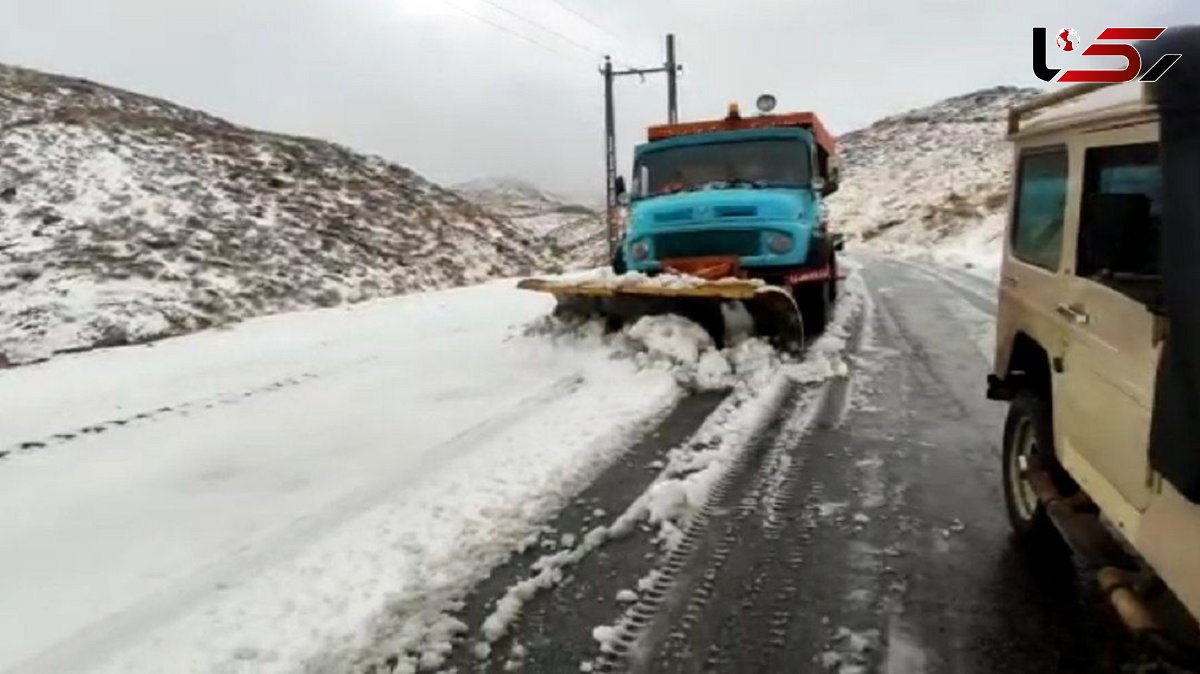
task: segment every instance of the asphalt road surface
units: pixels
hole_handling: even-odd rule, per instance
[[[872,300],[856,324],[850,347],[851,375],[821,386],[795,386],[779,405],[777,416],[718,487],[678,551],[664,557],[646,531],[607,543],[572,567],[565,581],[531,598],[513,629],[484,656],[464,641],[446,664],[460,671],[831,672],[1002,672],[1007,673],[1160,671],[1129,641],[1082,571],[1066,556],[1024,550],[1011,540],[1002,505],[999,452],[1004,406],[984,399],[983,383],[991,358],[995,289],[967,273],[894,260],[868,259],[862,271]],[[720,395],[708,394],[687,399],[662,426],[633,449],[547,526],[548,536],[582,529],[596,511],[621,512],[655,477],[646,464],[688,436],[719,403]],[[474,635],[505,589],[528,575],[540,551],[533,550],[502,565],[468,598],[460,616]],[[657,568],[663,576],[632,605],[620,604],[615,596]],[[622,624],[612,648],[602,653],[593,627]]]

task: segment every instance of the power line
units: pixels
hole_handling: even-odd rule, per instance
[[[610,30],[598,24],[586,16],[576,10],[565,4],[560,0],[551,0],[552,2],[571,14],[598,30],[623,43],[623,39]]]
[[[603,56],[603,51],[592,48],[558,31],[527,18],[519,13],[512,10],[493,0],[480,0],[483,2],[527,24],[551,34],[572,45],[595,56]]]
[[[604,33],[614,39],[619,44],[626,47],[630,44],[624,38],[613,31],[599,24],[582,13],[566,4],[561,0],[549,0],[561,8],[599,31]],[[640,49],[631,49],[635,52],[642,53]]]
[[[505,25],[478,14],[473,13],[462,7],[448,0],[442,0],[444,4],[454,9],[465,15],[510,35],[518,38],[528,43],[552,53],[570,58],[575,58],[573,55],[545,44],[517,31],[513,30]]]

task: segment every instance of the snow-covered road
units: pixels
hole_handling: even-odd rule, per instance
[[[558,508],[621,450],[638,428],[667,411],[681,394],[671,371],[619,359],[598,339],[562,343],[523,336],[521,328],[549,310],[550,300],[500,284],[273,317],[155,344],[75,355],[0,373],[0,519],[0,671],[290,671],[314,656],[353,650],[388,606],[406,602],[436,608],[457,587],[474,581],[527,536],[529,524]]]
[[[73,355],[0,374],[0,672],[411,672],[419,666],[560,671],[598,664],[647,624],[642,654],[668,671],[692,671],[702,647],[714,663],[823,662],[848,673],[910,657],[948,671],[975,671],[968,663],[1003,652],[1013,671],[1039,671],[1063,658],[1078,663],[1118,662],[1125,649],[1030,650],[1036,634],[1074,645],[1109,626],[1071,611],[1077,599],[1037,603],[1040,590],[1007,543],[994,453],[1003,413],[978,388],[991,358],[995,287],[985,278],[930,262],[870,256],[849,261],[835,321],[800,363],[786,363],[758,339],[716,352],[696,325],[668,316],[604,337],[597,324],[573,331],[540,320],[553,301],[507,282],[273,317],[154,344]]]
[[[804,672],[862,673],[1151,671],[1090,580],[1064,556],[1043,555],[1014,544],[1004,513],[998,450],[1006,408],[984,397],[982,383],[992,358],[996,288],[986,278],[926,260],[861,255],[839,298],[838,319],[807,353],[807,366],[841,342],[839,375],[819,381],[793,376],[758,421],[733,424],[744,432],[715,441],[703,431],[729,407],[727,398],[691,439],[672,438],[673,448],[651,447],[604,473],[574,502],[548,522],[534,550],[512,558],[476,587],[456,614],[467,626],[444,664],[457,671]],[[648,469],[711,452],[731,459],[673,539],[646,517],[626,536],[589,549],[590,526],[579,512],[638,513],[648,497],[658,509],[677,485]],[[510,599],[518,600],[519,618],[496,626],[495,618]],[[380,642],[376,662],[406,655]],[[545,578],[565,555],[571,559],[558,578]],[[568,535],[584,544],[559,544]]]

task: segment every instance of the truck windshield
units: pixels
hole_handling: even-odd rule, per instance
[[[635,169],[634,197],[644,197],[700,189],[717,189],[731,187],[806,187],[810,184],[811,168],[807,144],[799,140],[760,140],[752,141],[728,142],[680,147],[671,149],[647,152],[639,157]]]

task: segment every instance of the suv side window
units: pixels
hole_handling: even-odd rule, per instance
[[[1046,150],[1036,150],[1021,156],[1019,163],[1015,214],[1012,232],[1012,245],[1014,256],[1025,262],[1050,270],[1056,270],[1060,259],[1068,180],[1068,156],[1065,147]]]
[[[1089,148],[1085,156],[1083,201],[1080,218],[1077,275],[1104,284],[1144,304],[1155,302],[1161,286],[1159,269],[1162,177],[1157,143]]]

